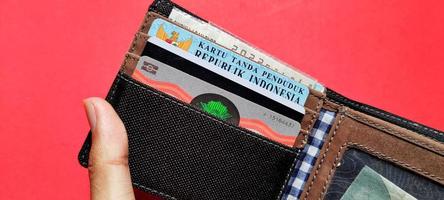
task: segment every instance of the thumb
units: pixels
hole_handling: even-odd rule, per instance
[[[122,122],[110,104],[104,100],[99,98],[90,98],[83,101],[91,128],[92,136],[92,144],[89,159],[89,164],[88,168],[89,172],[91,200],[109,200],[116,199],[129,200],[135,199],[133,192],[128,164],[128,141],[126,131]]]

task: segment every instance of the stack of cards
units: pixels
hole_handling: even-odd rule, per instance
[[[154,13],[150,13],[142,28],[141,34],[146,38],[143,49],[139,54],[134,56],[138,58],[137,64],[127,71],[133,78],[185,102],[218,119],[234,125],[248,129],[272,140],[288,146],[293,146],[296,138],[301,130],[301,121],[305,114],[304,106],[311,89],[321,91],[325,88],[312,79],[254,48],[231,35],[211,25],[181,11],[174,8],[170,16],[175,22],[160,16]],[[182,25],[175,23],[180,21]]]

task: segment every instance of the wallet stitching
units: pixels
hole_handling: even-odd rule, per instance
[[[325,99],[326,97],[327,96],[323,93],[320,93],[319,91],[320,94],[317,93],[319,92],[315,92],[308,94],[311,95],[317,98],[321,99]]]
[[[124,61],[121,67],[121,71],[125,71],[126,68],[128,64],[128,60],[130,60],[130,59],[135,61],[136,60],[127,54],[125,57]]]
[[[322,156],[319,163],[316,168],[315,172],[306,192],[304,196],[304,199],[307,199],[307,197],[310,193],[314,182],[316,179],[322,164],[323,164],[325,158],[327,153],[330,149],[331,144],[334,139],[341,124],[342,123],[345,116],[344,114],[340,114],[342,115],[340,116],[337,124],[336,125],[332,135],[330,139],[329,140],[328,144],[326,147],[326,149]]]
[[[444,133],[425,126],[420,124],[419,125],[421,126],[415,126],[414,122],[398,117],[394,116],[393,115],[389,113],[385,113],[385,111],[381,111],[377,109],[369,107],[365,105],[361,105],[360,103],[354,102],[349,101],[351,100],[346,99],[344,100],[348,103],[346,104],[352,104],[353,106],[361,108],[366,110],[370,110],[374,112],[376,112],[376,114],[382,115],[396,121],[401,121],[399,122],[407,124],[411,126],[413,126],[412,125],[420,129],[422,129],[426,131],[430,131],[441,136],[444,136]],[[333,100],[334,101],[339,104],[343,106],[348,106],[343,103]],[[432,137],[427,137],[441,143],[444,143],[436,139]],[[335,94],[336,96],[338,95],[336,94]],[[341,97],[344,98],[346,97]]]
[[[136,33],[135,37],[130,47],[129,52],[134,52],[134,51],[136,44],[138,41],[140,37],[140,34],[138,33]]]
[[[114,98],[114,96],[117,90],[117,87],[120,81],[120,79],[117,79],[115,84],[112,89],[109,97],[109,101],[111,102]]]
[[[349,144],[348,143],[344,143],[339,149],[336,156],[331,168],[329,171],[329,173],[322,187],[323,190],[322,190],[318,199],[321,200],[323,196],[326,191],[327,187],[327,183],[331,182],[330,181],[331,176],[335,170],[339,160],[340,160],[340,156],[343,152],[344,148],[345,147]]]
[[[279,194],[277,198],[277,200],[279,200],[284,191],[285,186],[286,187],[289,180],[289,178],[296,164],[296,159],[297,161],[298,156],[295,156],[294,160],[293,158],[293,163],[289,169],[287,174],[284,180],[284,182],[282,186],[281,187]],[[296,153],[299,154],[299,151]]]
[[[125,70],[128,66],[129,59],[130,60],[137,62],[139,59],[132,56],[130,55],[132,54],[127,54],[125,57],[125,59],[123,65],[121,67],[122,71],[126,71]]]
[[[340,159],[340,155],[343,153],[344,147],[348,146],[349,147],[353,147],[364,151],[381,159],[387,160],[399,165],[400,165],[409,169],[439,180],[439,181],[443,181],[444,179],[431,173],[420,168],[415,167],[411,165],[398,160],[386,155],[371,148],[364,146],[364,145],[352,142],[349,142],[342,144],[338,151],[336,156],[328,175],[322,187],[323,189],[318,199],[322,199],[322,198],[326,191],[327,187],[327,185],[330,181],[331,176]]]
[[[207,116],[202,113],[199,112],[190,108],[186,105],[180,102],[175,101],[175,100],[156,92],[142,86],[129,79],[128,79],[120,74],[117,76],[122,79],[128,81],[128,83],[138,87],[146,91],[162,98],[171,102],[172,103],[179,105],[187,109],[188,110],[200,115],[217,123],[234,130],[239,131],[250,137],[274,147],[290,153],[295,154],[295,151],[288,149],[285,148],[271,142],[255,136],[243,130],[228,124],[222,123],[222,122],[215,119]]]
[[[376,128],[390,133],[401,138],[406,139],[409,141],[412,141],[418,144],[429,148],[441,154],[444,154],[444,151],[425,143],[421,141],[419,141],[412,137],[407,135],[405,135],[400,132],[383,125],[360,116],[358,116],[348,112],[347,115],[357,120]]]
[[[144,44],[146,45],[147,40],[143,38],[146,37],[148,40],[149,36],[148,35],[140,31],[138,31],[135,35],[135,36],[128,52],[131,53],[135,54],[135,55],[140,56],[142,55],[138,55],[142,53],[142,52],[136,52],[137,48],[136,50],[137,45],[143,42],[145,42],[140,50],[143,51],[144,45]],[[139,53],[137,54],[135,53]],[[140,41],[141,40],[143,41]]]
[[[309,133],[309,131],[302,129],[301,130],[299,134],[300,134],[300,137],[303,137],[298,141],[296,141],[298,146],[297,147],[297,148],[301,148],[308,142],[305,139]]]
[[[336,112],[337,112],[340,106],[340,105],[328,100],[325,100],[323,106],[323,108],[328,109],[331,111]]]
[[[153,16],[149,11],[144,18],[143,25],[142,23],[141,30],[144,30],[146,27],[148,22],[148,18],[152,16]]]
[[[162,196],[166,197],[170,199],[178,199],[174,197],[165,193],[158,191],[142,185],[138,183],[134,182],[133,181],[133,185],[135,185],[135,186],[143,189],[149,191],[147,192],[155,193]]]
[[[368,108],[365,109],[370,109],[377,113],[393,119],[398,120],[404,122],[402,123],[412,124],[412,123],[404,119],[398,118],[394,116],[388,114],[374,109]],[[439,135],[444,136],[444,133],[436,131],[424,126],[421,126],[423,127],[419,127],[426,130],[431,131]],[[432,139],[437,141],[436,139],[432,138]],[[358,105],[357,103],[356,105]]]
[[[312,120],[311,118],[308,128],[307,126],[307,130],[310,130],[313,126],[314,122],[316,121],[315,119],[317,118],[318,114],[320,111],[321,106],[323,102],[323,99],[320,99],[317,104],[315,112],[312,115]],[[304,134],[304,138],[300,145],[299,144],[299,148],[301,148],[307,143],[309,134],[310,134],[310,131],[308,131],[308,133],[306,134]]]
[[[369,153],[381,159],[384,159],[392,162],[407,168],[414,171],[421,173],[425,175],[439,180],[439,181],[443,181],[444,179],[439,176],[435,175],[430,172],[425,170],[411,165],[386,155],[385,154],[375,150],[374,149],[361,144],[352,142],[348,142],[348,145],[364,151]]]
[[[340,156],[344,151],[344,147],[354,147],[356,148],[364,151],[381,159],[387,160],[407,168],[418,172],[430,177],[435,178],[441,181],[443,180],[442,178],[431,173],[420,168],[415,167],[386,155],[371,148],[364,145],[352,142],[347,142],[342,145],[341,146],[338,151],[331,168],[327,177],[323,184],[322,189],[323,189],[318,199],[321,200],[324,195],[327,189],[327,184],[329,183],[333,173],[338,165],[338,161],[341,159]]]

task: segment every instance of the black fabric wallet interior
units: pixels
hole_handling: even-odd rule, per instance
[[[129,142],[129,165],[134,186],[144,191],[154,193],[168,199],[276,199],[280,197],[296,159],[299,150],[286,147],[245,129],[223,122],[150,87],[136,81],[121,71],[117,76],[108,95],[107,99],[113,106],[124,123],[127,130]],[[88,166],[88,157],[91,141],[90,133],[79,154],[79,161],[84,166]]]

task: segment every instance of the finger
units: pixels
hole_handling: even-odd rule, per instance
[[[91,200],[114,200],[112,199],[127,200],[134,199],[133,191],[128,164],[128,141],[126,131],[122,122],[110,104],[104,100],[99,98],[89,98],[84,101],[85,108],[91,128],[92,136],[92,144],[89,159],[89,164],[88,168],[89,172],[91,196]]]

